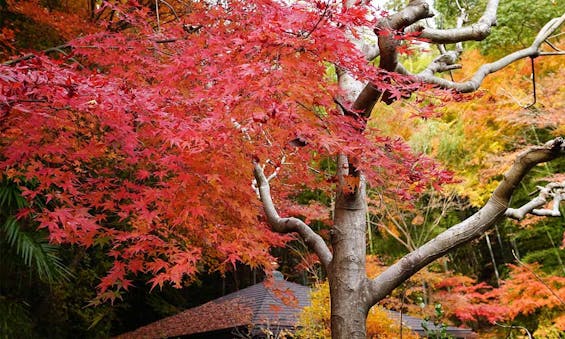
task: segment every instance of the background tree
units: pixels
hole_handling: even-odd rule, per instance
[[[427,3],[413,0],[400,12],[382,17],[365,3],[283,3],[266,1],[183,2],[184,11],[165,26],[160,12],[179,13],[173,8],[152,10],[135,2],[105,7],[112,9],[106,31],[71,41],[72,57],[56,59],[30,55],[8,61],[2,68],[0,107],[2,134],[0,167],[27,199],[30,207],[20,212],[35,219],[43,229],[48,229],[51,242],[103,247],[113,259],[113,266],[100,283],[100,297],[114,300],[131,286],[133,274],[150,274],[153,287],[169,282],[179,287],[193,282],[198,271],[226,271],[237,263],[271,268],[270,246],[282,246],[290,237],[277,234],[296,232],[317,255],[328,273],[332,306],[332,335],[337,338],[365,337],[365,319],[370,307],[425,265],[458,246],[477,237],[503,217],[514,189],[532,166],[563,155],[563,140],[558,138],[522,153],[485,206],[470,218],[439,235],[369,281],[365,273],[366,183],[387,187],[383,194],[411,199],[427,187],[451,181],[451,177],[425,156],[412,153],[403,141],[385,137],[366,123],[377,101],[392,103],[425,88],[426,83],[463,92],[476,90],[486,76],[519,59],[547,54],[539,49],[565,18],[555,18],[543,27],[532,46],[480,67],[469,81],[458,82],[435,76],[438,72],[454,70],[463,47],[446,50],[415,76],[398,62],[398,53],[408,49],[401,41],[423,38],[438,45],[485,38],[495,21],[498,1],[489,1],[477,24],[465,27],[461,19],[453,30],[420,26],[418,22],[433,15]],[[296,195],[304,189],[319,190],[329,195],[335,189],[333,224],[329,235],[333,251],[307,224],[311,210],[303,219],[278,217],[268,182],[277,182],[276,202],[281,213],[291,213]],[[249,185],[249,163],[254,163],[255,187],[261,198],[267,220],[257,216],[259,205]],[[421,116],[433,115],[432,105],[423,105]],[[379,69],[366,62],[379,55]],[[38,196],[45,200],[45,205],[32,203]],[[539,206],[527,205],[526,213]],[[435,94],[441,99],[453,93]],[[366,38],[375,27],[377,34]]]

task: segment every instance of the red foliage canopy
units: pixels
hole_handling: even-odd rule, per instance
[[[153,274],[153,287],[168,281],[178,286],[202,269],[224,269],[238,261],[255,266],[270,266],[269,247],[283,245],[288,238],[271,232],[259,217],[259,204],[251,186],[253,158],[281,169],[275,188],[282,211],[291,209],[291,196],[303,189],[331,189],[330,183],[320,175],[320,161],[341,152],[352,156],[374,186],[385,182],[407,194],[447,177],[428,159],[411,154],[402,141],[379,137],[377,131],[365,129],[365,120],[339,112],[334,102],[340,93],[328,69],[332,64],[362,79],[372,81],[376,87],[394,87],[393,75],[377,71],[360,56],[346,35],[354,25],[371,25],[364,11],[316,2],[287,5],[280,1],[259,0],[251,1],[230,1],[223,5],[212,5],[204,1],[190,3],[190,11],[170,24],[157,26],[146,8],[133,1],[115,9],[123,31],[110,24],[107,30],[72,40],[73,56],[56,60],[41,56],[0,67],[0,169],[5,177],[18,183],[30,204],[20,217],[34,217],[40,228],[48,229],[52,242],[106,247],[116,264],[100,284],[101,291],[111,297],[114,290],[126,289],[131,283],[127,276],[141,272]],[[296,147],[297,138],[307,146]]]

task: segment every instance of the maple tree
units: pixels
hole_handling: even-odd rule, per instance
[[[159,9],[131,1],[124,4],[106,3],[102,9],[111,11],[104,29],[68,42],[72,54],[50,58],[38,53],[11,60],[0,66],[0,123],[2,134],[0,164],[4,180],[17,185],[28,204],[17,213],[17,218],[33,218],[40,228],[48,230],[51,242],[103,247],[115,262],[99,286],[100,297],[113,300],[130,287],[132,274],[150,273],[152,288],[168,282],[180,287],[190,282],[200,270],[225,271],[239,262],[269,270],[272,259],[269,248],[283,245],[295,232],[318,256],[330,279],[332,336],[336,338],[365,337],[365,320],[370,307],[423,267],[454,248],[481,235],[505,215],[514,188],[533,166],[564,155],[565,144],[561,137],[521,153],[481,211],[423,245],[371,280],[365,274],[366,185],[383,186],[386,194],[408,200],[426,188],[451,181],[451,176],[428,157],[413,153],[401,139],[386,137],[367,122],[377,100],[388,104],[434,86],[456,91],[437,95],[445,97],[476,90],[486,76],[519,59],[549,54],[540,48],[565,19],[565,14],[548,22],[531,46],[480,67],[469,81],[455,82],[434,74],[456,69],[462,41],[484,39],[495,22],[498,1],[489,1],[478,23],[445,30],[419,26],[420,20],[433,16],[430,6],[422,1],[412,1],[396,14],[382,13],[364,1],[290,3],[266,0],[247,1],[193,1]],[[332,250],[306,223],[319,215],[318,210],[300,210],[305,219],[281,218],[278,214],[293,215],[296,193],[308,189],[335,195],[330,241]],[[420,74],[410,74],[398,61],[398,53],[410,51],[403,42],[417,39],[440,45],[456,43],[455,50],[445,50]],[[523,212],[536,212],[534,204],[525,206]],[[427,118],[432,110],[429,104],[421,112]],[[271,196],[270,183],[276,183],[276,197]],[[378,68],[367,61],[379,56]],[[250,189],[252,167],[255,179]],[[165,12],[170,22],[161,21]]]
[[[564,278],[556,276],[547,276],[540,273],[538,265],[526,265],[522,263],[521,266],[509,265],[510,271],[509,277],[503,281],[500,287],[494,287],[484,283],[476,283],[473,279],[463,276],[453,276],[435,283],[435,297],[447,305],[448,315],[475,327],[482,323],[511,322],[519,317],[527,318],[537,313],[540,324],[535,333],[535,337],[555,337],[550,334],[565,331],[562,309],[565,305],[563,298],[565,291],[563,287]]]

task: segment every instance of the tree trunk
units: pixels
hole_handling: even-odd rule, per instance
[[[337,192],[334,214],[334,223],[331,233],[331,241],[334,256],[328,271],[331,300],[331,327],[333,339],[366,338],[366,319],[369,308],[363,296],[367,286],[367,282],[365,266],[366,258],[366,219],[365,182],[363,178],[359,178],[359,173],[349,174],[346,157],[340,157],[339,166],[341,171],[338,175],[340,182]],[[358,185],[344,189],[345,182],[344,177],[360,179]]]

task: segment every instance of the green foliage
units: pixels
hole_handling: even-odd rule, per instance
[[[31,325],[32,323],[29,312],[29,306],[24,302],[10,299],[0,294],[0,339],[19,338],[30,338],[32,331]]]
[[[546,339],[565,339],[565,331],[557,324],[551,320],[557,317],[561,317],[565,321],[565,315],[561,309],[556,309],[552,310],[547,310],[539,315],[539,322],[538,326],[533,334],[533,338]]]
[[[4,242],[7,246],[7,251],[2,260],[4,265],[10,265],[14,256],[19,257],[22,262],[31,269],[35,270],[41,279],[51,282],[58,279],[68,279],[70,275],[69,271],[58,256],[58,247],[54,245],[49,244],[44,234],[33,229],[33,225],[24,225],[25,218],[17,218],[16,214],[20,209],[24,208],[27,204],[16,184],[4,178],[0,184],[0,245]]]
[[[552,18],[565,12],[565,1],[553,0],[545,1],[508,0],[500,2],[497,14],[497,26],[484,41],[478,43],[482,52],[492,57],[498,58],[512,51],[529,46],[541,28]],[[434,20],[439,28],[448,28],[455,27],[456,20],[460,13],[459,5],[464,8],[467,15],[467,25],[477,22],[484,12],[486,0],[462,0],[456,1],[442,0],[434,2],[434,7],[439,13]],[[467,42],[469,46],[477,45],[477,42]]]
[[[408,4],[408,1],[406,0],[389,0],[384,4],[383,8],[387,10],[396,11],[394,12],[398,11],[403,8]]]
[[[529,46],[541,28],[552,18],[560,15],[565,12],[565,1],[559,0],[539,1],[517,0],[510,1],[501,1],[499,9],[497,13],[498,17],[496,30],[493,30],[487,39],[480,43],[481,49],[484,53],[495,57],[499,57],[513,50],[524,48]]]
[[[63,256],[78,261],[73,269],[74,277],[71,281],[58,283],[51,286],[50,293],[42,293],[43,303],[48,305],[39,316],[40,320],[37,324],[36,333],[42,337],[55,338],[71,337],[92,338],[102,338],[109,337],[112,323],[118,310],[125,306],[121,304],[93,306],[88,305],[88,301],[96,297],[95,286],[99,283],[98,278],[103,269],[107,267],[109,261],[100,249],[92,249],[86,252],[77,248],[66,248]]]
[[[467,22],[470,23],[476,22],[482,15],[486,4],[486,0],[462,0],[456,1],[444,0],[434,1],[434,7],[439,13],[435,20],[438,27],[441,28],[451,28],[456,26],[457,19],[460,15],[461,11],[458,4],[464,9],[467,16]]]
[[[435,150],[435,156],[444,163],[454,163],[454,165],[459,167],[468,163],[470,153],[467,148],[467,141],[464,132],[464,125],[462,121],[458,120],[447,121],[431,120],[425,123],[419,131],[414,134],[410,140],[410,144],[412,148],[419,152],[430,154]],[[438,140],[436,145],[430,143],[430,140]]]
[[[25,265],[36,270],[40,278],[49,281],[59,278],[67,279],[70,273],[61,260],[57,255],[58,251],[58,247],[54,245],[49,244],[44,237],[36,233],[24,231],[14,216],[10,216],[0,225],[5,236],[6,242],[21,259]]]
[[[60,338],[77,336],[83,338],[101,338],[108,337],[111,317],[107,316],[112,312],[109,306],[97,308],[85,307],[88,301],[95,297],[95,289],[101,269],[92,269],[79,250],[71,248],[62,248],[48,242],[45,232],[36,230],[36,226],[30,217],[18,213],[29,205],[23,197],[17,183],[3,178],[0,183],[0,338]],[[107,257],[102,255],[97,258],[95,266],[108,261]],[[37,198],[33,204],[43,204],[42,199]],[[76,262],[72,268],[64,264],[72,261]],[[92,250],[92,258],[96,258],[96,251]]]
[[[426,337],[430,339],[449,339],[453,337],[447,333],[447,325],[443,321],[445,317],[444,312],[440,303],[436,303],[434,306],[435,313],[433,317],[425,317],[421,325],[424,328]],[[434,326],[433,328],[428,325],[430,321]]]
[[[565,259],[565,250],[558,248],[565,230],[563,224],[562,217],[555,220],[549,219],[528,227],[516,230],[515,237],[515,241],[519,249],[523,261],[530,263],[536,262],[542,264],[542,269],[547,273],[565,275],[565,268],[562,263]]]

